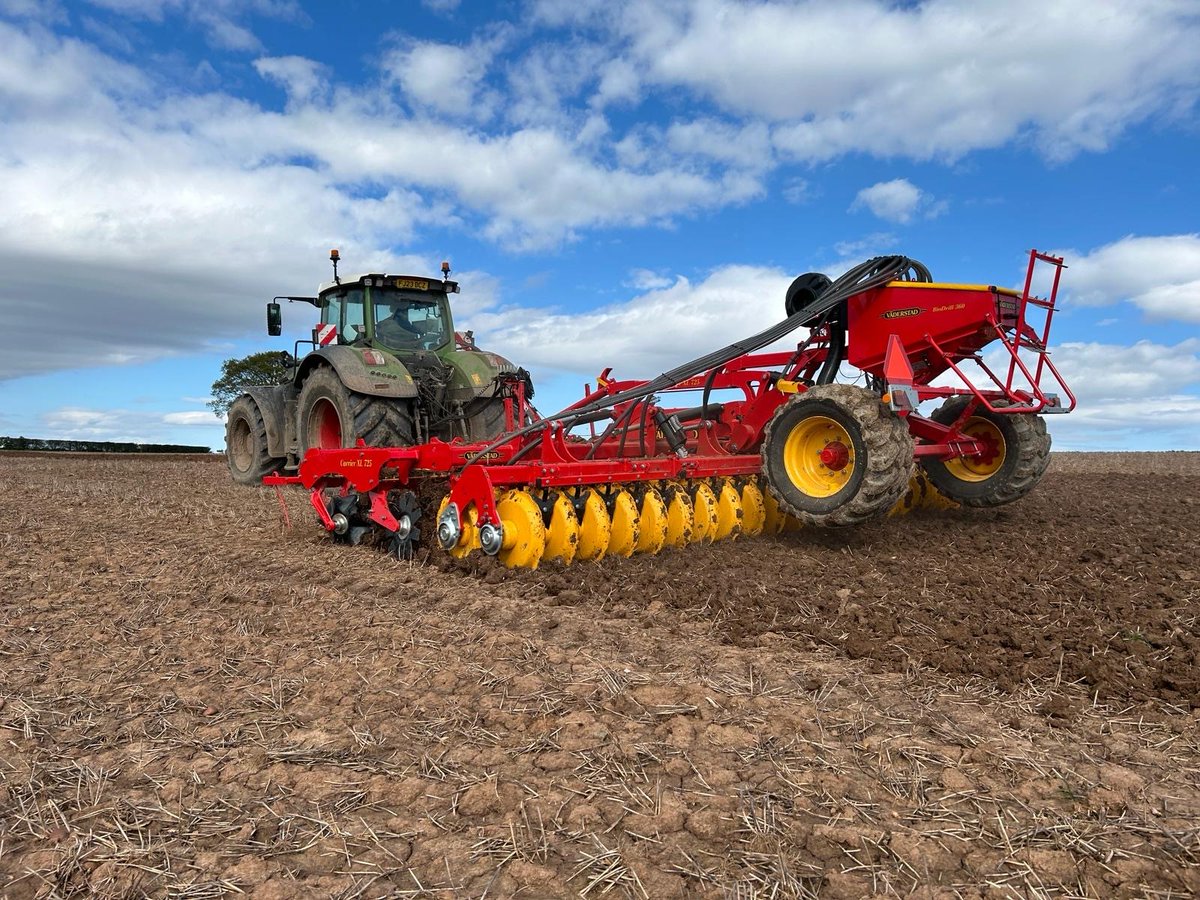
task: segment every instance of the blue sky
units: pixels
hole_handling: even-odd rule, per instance
[[[285,0],[0,0],[0,310],[10,338],[0,361],[0,434],[223,445],[223,426],[203,405],[224,357],[287,348],[313,324],[311,307],[284,307],[287,339],[265,337],[262,304],[276,294],[309,294],[328,274],[328,249],[341,248],[345,271],[433,272],[448,257],[464,287],[455,307],[458,328],[534,371],[543,410],[565,405],[606,365],[629,377],[651,375],[779,320],[787,282],[802,271],[838,273],[873,254],[900,253],[922,260],[938,280],[1018,284],[1031,246],[1068,256],[1054,357],[1081,397],[1079,411],[1050,422],[1058,449],[1200,449],[1200,120],[1200,3],[1069,0],[795,3],[718,0],[548,0],[302,3]]]

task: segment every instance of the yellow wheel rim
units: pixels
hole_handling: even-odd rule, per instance
[[[671,499],[667,506],[667,531],[666,542],[668,546],[679,548],[684,546],[691,541],[694,527],[694,511],[691,499],[682,487],[675,485],[672,489]]]
[[[631,494],[624,489],[614,495],[611,516],[611,536],[607,551],[610,556],[629,557],[637,547],[639,535],[637,506]]]
[[[717,528],[715,536],[717,540],[736,537],[740,534],[743,515],[743,511],[739,493],[730,480],[726,480],[721,483],[717,492]]]
[[[544,559],[549,560],[560,560],[565,564],[570,564],[576,556],[580,539],[580,525],[573,505],[568,497],[560,493],[555,496],[547,533]]]
[[[948,472],[960,480],[970,482],[979,482],[986,481],[998,472],[1004,464],[1006,452],[1004,437],[997,425],[985,418],[976,416],[969,418],[961,430],[968,437],[984,442],[988,448],[985,452],[977,456],[956,458],[944,461]]]
[[[496,505],[503,528],[503,544],[497,556],[506,567],[536,569],[546,550],[546,533],[540,509],[536,501],[526,491],[510,490],[502,495]]]
[[[847,430],[831,417],[814,415],[801,420],[789,433],[783,446],[783,462],[785,471],[790,481],[799,491],[808,496],[822,498],[832,496],[848,484],[855,470],[853,442]]]
[[[579,517],[579,540],[576,550],[576,558],[583,560],[599,560],[604,557],[609,546],[611,533],[611,520],[604,500],[595,490],[588,490],[585,496],[582,513]]]
[[[695,488],[693,504],[694,517],[692,537],[692,541],[696,543],[710,543],[715,539],[718,525],[717,518],[717,498],[710,486],[704,483],[698,483]]]
[[[649,487],[644,495],[638,524],[638,538],[635,552],[652,554],[660,552],[666,542],[668,514],[665,503],[657,490]]]
[[[460,513],[461,523],[461,530],[458,544],[447,551],[452,557],[460,559],[464,558],[474,550],[480,549],[480,544],[477,525],[477,511],[473,503],[465,513]],[[442,513],[449,504],[449,496],[442,499],[437,515],[439,522]]]

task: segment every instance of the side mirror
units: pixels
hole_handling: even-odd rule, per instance
[[[282,333],[282,321],[280,304],[276,302],[271,302],[267,304],[267,330],[269,336],[280,336]]]

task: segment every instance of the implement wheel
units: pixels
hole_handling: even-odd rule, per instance
[[[994,507],[1012,502],[1024,496],[1040,481],[1048,466],[1051,440],[1042,417],[1035,414],[998,414],[980,407],[960,426],[963,433],[984,443],[988,449],[980,455],[942,460],[927,458],[922,464],[930,482],[944,495],[966,506],[977,507]],[[932,420],[948,425],[957,421],[973,398],[955,397],[948,400],[931,415]]]
[[[779,407],[766,429],[761,453],[767,486],[781,509],[807,524],[830,527],[852,525],[885,515],[906,490],[914,465],[914,442],[904,421],[884,405],[877,394],[853,385],[831,384],[815,386]]]
[[[226,458],[233,482],[243,485],[260,485],[263,477],[276,471],[282,466],[284,460],[268,456],[266,429],[262,414],[257,403],[250,396],[241,396],[231,405],[227,413],[226,430]]]
[[[298,399],[298,434],[301,454],[314,447],[333,449],[354,446],[360,437],[369,446],[410,446],[415,442],[411,408],[409,400],[374,397],[351,391],[342,383],[333,368],[323,367],[312,372],[305,381]]]

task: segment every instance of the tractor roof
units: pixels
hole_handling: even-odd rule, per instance
[[[320,295],[334,288],[351,286],[357,284],[365,284],[377,287],[388,287],[433,293],[459,293],[459,286],[457,282],[435,278],[407,275],[397,275],[377,273],[361,273],[342,277],[339,283],[333,281],[322,283],[319,288]]]

